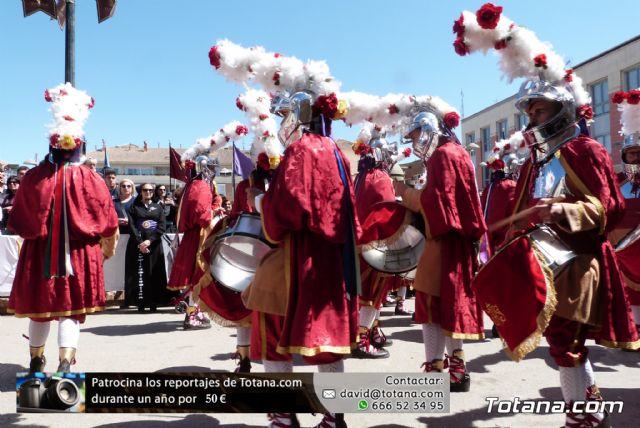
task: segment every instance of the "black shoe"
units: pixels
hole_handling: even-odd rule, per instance
[[[46,359],[44,355],[40,357],[36,356],[31,359],[29,367],[29,372],[32,373],[39,372],[43,372],[46,364]]]
[[[150,305],[150,312],[157,312],[157,305]]]
[[[250,358],[246,357],[247,358],[240,358],[238,365],[234,371],[236,373],[250,373],[251,371],[251,362]]]
[[[461,382],[457,383],[451,382],[450,385],[450,392],[468,392],[470,389],[470,377],[468,373],[465,373],[463,378]]]
[[[145,312],[145,308],[144,305],[140,305],[137,307],[137,311],[140,313],[141,313]]]
[[[360,359],[384,359],[389,357],[389,353],[386,349],[382,348],[379,349],[372,346],[369,346],[368,350],[363,349],[359,347],[354,348],[351,353],[352,357]]]

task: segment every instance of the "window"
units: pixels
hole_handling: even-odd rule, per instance
[[[140,175],[140,169],[138,168],[126,168],[126,174],[129,175]]]
[[[216,184],[217,192],[217,193],[222,196],[226,196],[226,185],[224,184]]]
[[[481,128],[482,144],[483,152],[486,153],[490,151],[491,149],[491,140],[490,127],[485,127],[487,128]]]
[[[516,131],[520,131],[528,125],[528,116],[525,114],[519,113],[515,115],[515,117]]]
[[[483,187],[485,187],[489,184],[491,177],[491,173],[490,168],[486,167],[484,167],[483,169],[482,167],[483,173]]]
[[[609,113],[608,81],[606,79],[594,84],[590,86],[593,105],[594,115],[597,116],[603,114]]]
[[[154,168],[140,168],[140,175],[154,175]]]
[[[601,143],[607,150],[610,154],[611,152],[611,139],[609,134],[605,135],[596,137],[597,141]]]
[[[503,119],[503,120],[497,122],[496,125],[496,132],[497,140],[501,140],[507,138],[508,128],[508,124],[507,119]]]
[[[624,80],[625,90],[628,91],[634,89],[640,88],[640,66],[639,66],[624,72]]]

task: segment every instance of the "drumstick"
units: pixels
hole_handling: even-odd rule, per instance
[[[536,211],[541,207],[551,205],[551,204],[563,201],[566,198],[563,196],[548,199],[543,203],[529,208],[519,212],[511,216],[493,223],[488,226],[488,231],[492,232],[505,226],[528,217]]]

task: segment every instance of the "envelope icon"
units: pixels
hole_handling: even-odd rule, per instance
[[[332,399],[336,398],[336,391],[333,389],[324,389],[322,393],[323,398],[328,399]]]

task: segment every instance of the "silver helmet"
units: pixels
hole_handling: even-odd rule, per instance
[[[394,160],[398,153],[398,148],[397,143],[388,143],[386,139],[386,132],[382,132],[374,136],[369,143],[372,150],[372,155],[375,160],[376,164],[382,166],[385,170],[390,169],[395,162]]]
[[[217,164],[216,160],[211,158],[205,154],[201,154],[196,157],[195,162],[195,169],[197,174],[201,175],[204,180],[210,181],[214,179],[216,174],[216,170]]]
[[[312,109],[314,98],[310,92],[301,91],[295,93],[288,97],[283,94],[278,95],[272,100],[271,111],[278,116],[283,118],[278,132],[278,136],[280,140],[285,147],[289,145],[293,142],[301,138],[303,131],[309,127],[312,119]]]
[[[640,136],[636,135],[629,135],[625,137],[621,154],[624,172],[630,182],[635,182],[640,181]],[[636,156],[631,156],[632,153]]]
[[[417,139],[412,139],[414,153],[423,160],[428,159],[437,147],[440,136],[450,135],[444,131],[437,117],[434,113],[427,111],[422,111],[415,115],[412,121],[404,133],[405,138],[410,138],[409,134],[419,129],[420,133]]]
[[[522,131],[525,142],[529,147],[539,145],[552,139],[576,123],[576,103],[574,95],[563,85],[554,85],[547,81],[539,79],[531,79],[524,82],[521,86],[517,97],[516,106],[524,115],[530,103],[536,100],[547,100],[555,103],[559,103],[560,109],[552,118],[543,123],[536,126],[529,126]]]

